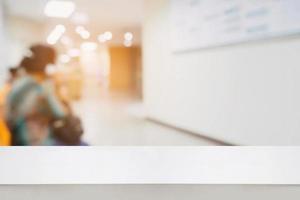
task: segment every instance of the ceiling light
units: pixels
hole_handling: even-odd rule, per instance
[[[73,14],[71,18],[71,21],[75,24],[87,24],[89,21],[89,16],[85,13],[77,12]]]
[[[130,32],[126,32],[124,35],[124,39],[128,41],[134,40],[133,39],[133,34]]]
[[[104,36],[106,40],[111,40],[113,36],[111,32],[108,31],[104,33]]]
[[[132,41],[128,40],[125,40],[124,42],[124,46],[127,47],[131,47],[132,45]]]
[[[86,31],[81,32],[80,35],[83,39],[88,39],[90,37],[90,33],[89,32],[85,30]]]
[[[80,34],[85,31],[85,28],[82,26],[77,26],[76,29],[76,33]]]
[[[103,34],[102,34],[98,36],[98,41],[101,43],[105,43],[106,41],[106,36]]]
[[[65,64],[69,62],[71,61],[69,60],[71,60],[69,56],[65,54],[61,54],[63,55],[60,55],[59,60],[61,63]]]
[[[47,43],[51,45],[53,45],[57,43],[57,42],[62,36],[65,32],[66,30],[65,26],[61,25],[57,25],[54,29],[49,35],[47,39]]]
[[[97,44],[93,42],[84,42],[83,44],[82,42],[81,49],[81,50],[87,52],[91,51],[95,51],[97,48]]]
[[[75,6],[74,2],[70,1],[65,1],[51,0],[47,2],[44,12],[46,16],[51,17],[63,18],[67,18],[71,16],[74,11],[76,6]]]
[[[84,39],[88,39],[90,36],[91,35],[89,31],[88,31],[82,26],[77,26],[76,29],[76,33],[77,33]]]

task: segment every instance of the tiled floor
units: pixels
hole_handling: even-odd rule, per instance
[[[85,129],[84,140],[92,145],[146,145],[150,146],[161,145],[218,145],[215,143],[193,135],[160,125],[145,119],[143,110],[142,103],[127,97],[127,96],[119,94],[115,94],[113,95],[90,95],[82,100],[74,104],[74,108],[76,113],[81,116]]]

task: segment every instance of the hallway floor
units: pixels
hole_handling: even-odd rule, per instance
[[[75,111],[82,119],[85,131],[84,140],[91,145],[132,145],[136,146],[145,145],[149,146],[166,145],[164,146],[173,145],[219,145],[216,143],[193,135],[160,125],[145,119],[142,103],[136,100],[121,94],[116,94],[111,95],[90,95],[73,104]]]

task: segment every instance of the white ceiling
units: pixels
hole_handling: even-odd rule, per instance
[[[76,4],[76,11],[86,13],[89,17],[89,23],[85,26],[95,35],[108,30],[112,31],[114,35],[120,35],[124,33],[124,31],[130,31],[134,33],[136,37],[135,43],[140,43],[141,34],[140,28],[142,23],[143,17],[143,0],[73,0]],[[6,5],[7,9],[7,14],[11,16],[15,16],[32,20],[42,23],[52,29],[54,25],[58,23],[64,23],[68,24],[70,20],[58,19],[51,19],[46,17],[43,12],[46,4],[48,0],[5,0]],[[114,42],[122,42],[121,40]],[[119,36],[120,40],[121,36]]]
[[[76,3],[77,9],[75,10],[88,14],[90,18],[90,23],[92,26],[103,27],[109,27],[113,29],[120,28],[132,27],[136,27],[140,26],[142,22],[143,8],[143,0],[72,0]],[[7,5],[9,15],[24,17],[39,21],[43,21],[47,19],[44,15],[43,12],[45,5],[48,0],[5,0]]]

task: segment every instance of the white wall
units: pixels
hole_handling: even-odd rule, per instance
[[[32,20],[27,19],[22,17],[10,16],[8,12],[5,8],[5,4],[0,0],[0,42],[1,46],[0,51],[0,84],[4,82],[7,78],[7,69],[12,66],[18,65],[23,57],[28,47],[34,43],[43,42],[44,38],[44,29],[43,25]]]
[[[45,42],[45,28],[43,24],[27,18],[16,16],[8,16],[6,20],[8,36],[7,39],[9,42],[9,50],[8,61],[9,65],[18,65],[21,60],[30,46],[33,44],[41,42]]]
[[[7,49],[6,36],[5,32],[4,17],[5,17],[4,12],[3,3],[4,2],[0,1],[0,42],[1,46],[0,51],[0,84],[4,82],[5,78],[5,74],[7,66],[7,52],[6,54]]]
[[[250,145],[300,145],[300,37],[276,39],[209,49],[180,54],[172,54],[170,46],[169,0],[146,0],[146,13],[143,30],[144,60],[144,97],[149,117],[187,130],[235,144]]]

